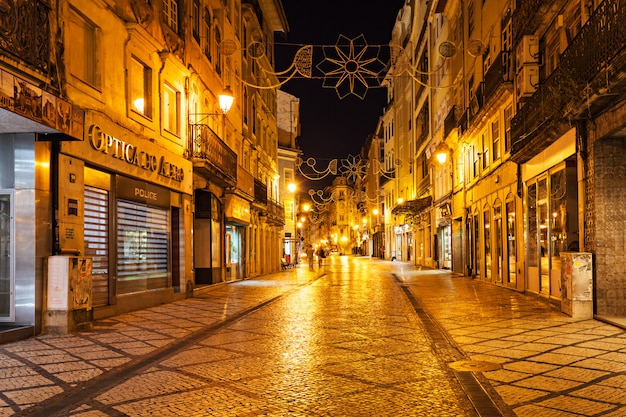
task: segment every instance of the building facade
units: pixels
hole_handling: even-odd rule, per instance
[[[490,283],[533,294],[558,303],[572,294],[564,293],[562,255],[571,252],[590,253],[593,258],[593,281],[587,289],[587,296],[594,298],[594,315],[603,318],[626,316],[626,303],[622,296],[622,254],[619,200],[625,118],[623,108],[626,88],[623,81],[626,13],[618,2],[551,1],[547,2],[467,1],[442,0],[428,3],[407,2],[400,11],[392,35],[392,48],[398,48],[387,76],[389,102],[381,121],[384,134],[385,168],[377,186],[384,192],[385,245],[391,249],[386,259],[409,260],[403,253],[408,249],[414,263],[453,271]],[[414,167],[412,184],[404,181],[403,170]],[[410,85],[398,79],[409,75]],[[411,232],[413,248],[406,244]],[[412,118],[404,119],[408,106]]]
[[[279,200],[277,157],[276,82],[272,75],[274,34],[288,29],[280,1],[192,1],[166,0],[151,2],[141,0],[108,2],[63,0],[49,1],[29,0],[8,5],[2,15],[4,31],[0,45],[0,98],[2,157],[0,204],[3,213],[0,234],[2,243],[0,321],[19,338],[43,332],[66,332],[89,327],[94,319],[190,296],[197,287],[279,270],[283,213]],[[219,101],[225,90],[235,100],[232,108]],[[254,54],[247,51],[254,44]]]

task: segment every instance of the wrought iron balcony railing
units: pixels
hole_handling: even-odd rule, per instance
[[[511,121],[512,153],[513,159],[522,162],[533,155],[527,155],[526,145],[538,134],[539,130],[553,134],[540,143],[533,143],[533,154],[545,149],[560,133],[549,126],[567,122],[567,119],[578,116],[571,111],[587,102],[587,94],[581,94],[601,71],[611,67],[611,71],[606,73],[605,83],[610,88],[612,83],[616,83],[626,74],[626,66],[621,59],[621,64],[615,65],[614,58],[623,53],[626,46],[626,7],[617,0],[606,0],[601,3],[581,30],[561,56],[560,63],[553,73],[539,86],[535,92],[519,110]]]
[[[216,179],[220,184],[228,186],[235,186],[237,179],[237,154],[229,148],[207,124],[190,124],[189,140],[187,150],[187,157],[194,162],[194,170],[202,171],[206,174]]]

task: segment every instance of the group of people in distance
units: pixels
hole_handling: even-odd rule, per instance
[[[320,246],[316,251],[313,246],[309,244],[306,249],[306,254],[310,270],[314,270],[314,255],[317,255],[318,261],[318,268],[321,268],[323,263],[323,259],[326,258],[326,251]]]

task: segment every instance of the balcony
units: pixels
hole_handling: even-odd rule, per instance
[[[523,0],[518,2],[513,17],[512,35],[514,42],[518,41],[523,35],[533,34],[537,28],[539,23],[536,18],[538,16],[545,16],[550,14],[548,11],[551,5],[555,4],[554,0]]]
[[[237,156],[219,137],[207,124],[189,124],[190,130],[187,152],[188,159],[192,161],[194,171],[210,179],[222,187],[235,187],[237,183]]]
[[[562,55],[559,66],[537,89],[511,121],[511,129],[512,143],[511,158],[514,162],[521,163],[525,162],[546,148],[571,127],[571,120],[582,119],[593,117],[614,103],[615,99],[626,92],[626,8],[620,5],[620,0],[605,0],[595,11],[589,20]]]
[[[495,57],[494,61],[485,74],[484,79],[484,92],[485,102],[487,102],[492,95],[495,94],[499,87],[500,87],[506,83],[512,89],[511,56],[510,51],[503,51]]]
[[[254,181],[254,204],[262,208],[266,208],[268,202],[267,187],[264,183],[259,180],[255,178]]]
[[[277,202],[273,200],[269,200],[267,206],[266,218],[266,222],[272,225],[284,227],[285,223],[285,215],[284,206]]]

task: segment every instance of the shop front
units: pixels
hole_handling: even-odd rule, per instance
[[[526,287],[528,291],[556,299],[561,299],[561,252],[578,252],[580,247],[578,210],[579,203],[575,138],[573,129],[543,152],[522,166],[522,178],[524,182],[525,196],[526,240],[525,244],[526,274]]]
[[[226,227],[225,240],[225,262],[226,280],[229,281],[245,278],[245,255],[247,251],[246,244],[246,231],[247,227],[250,223],[250,203],[245,199],[234,194],[226,194],[225,217],[225,223]]]
[[[0,154],[0,342],[6,342],[39,334],[43,329],[43,316],[45,293],[45,261],[53,252],[53,218],[51,180],[52,149],[59,140],[79,141],[83,139],[83,127],[84,113],[81,108],[40,88],[42,81],[19,77],[2,68],[0,72]]]
[[[452,236],[451,213],[451,202],[442,203],[438,208],[436,221],[437,225],[437,232],[435,245],[436,249],[435,258],[438,264],[438,268],[452,270]]]
[[[85,142],[65,142],[61,144],[55,175],[58,205],[56,246],[59,253],[83,255],[91,260],[92,272],[92,302],[95,317],[102,317],[175,300],[177,293],[184,297],[190,285],[191,258],[186,254],[191,246],[191,164],[183,158],[147,140],[139,138],[97,114],[87,114]]]

